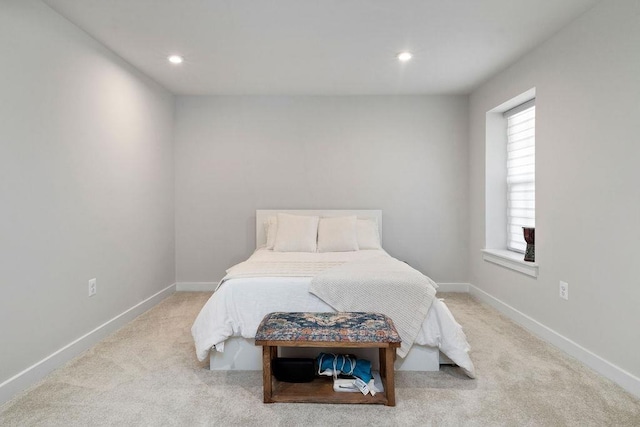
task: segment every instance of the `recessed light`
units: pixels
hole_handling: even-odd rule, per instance
[[[404,52],[400,52],[397,56],[397,57],[400,61],[405,62],[411,59],[412,58],[412,54],[410,52],[406,52],[406,51]]]
[[[167,57],[168,61],[174,64],[179,64],[183,62],[183,57],[179,55],[171,55]]]

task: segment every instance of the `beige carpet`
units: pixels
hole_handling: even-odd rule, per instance
[[[373,405],[262,404],[261,372],[212,372],[196,360],[189,330],[194,318],[210,294],[204,293],[177,293],[160,304],[21,395],[0,407],[0,426],[119,426],[142,425],[156,426],[241,425],[267,426],[276,425],[356,425],[363,426],[396,425],[560,426],[564,425],[587,426],[640,426],[640,401],[616,385],[531,335],[490,308],[475,301],[465,294],[441,294],[467,333],[478,378],[470,381],[455,368],[443,367],[440,372],[428,373],[399,372],[397,376],[397,406],[393,408]]]

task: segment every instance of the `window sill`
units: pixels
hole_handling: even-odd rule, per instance
[[[521,273],[536,278],[538,275],[538,264],[534,262],[527,262],[523,260],[523,254],[503,249],[482,249],[484,260]]]

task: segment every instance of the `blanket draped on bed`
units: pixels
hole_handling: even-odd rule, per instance
[[[437,285],[429,278],[405,263],[389,256],[382,256],[348,263],[325,270],[315,275],[311,282],[309,291],[339,311],[375,312],[385,314],[391,318],[402,340],[398,353],[399,357],[405,357],[415,340],[436,294]]]

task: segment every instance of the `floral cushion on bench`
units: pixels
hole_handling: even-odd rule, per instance
[[[400,343],[401,340],[390,318],[382,314],[363,312],[311,313],[307,312],[275,312],[265,316],[258,328],[255,339],[267,341],[298,341],[355,342],[370,343],[374,342],[389,343]]]

